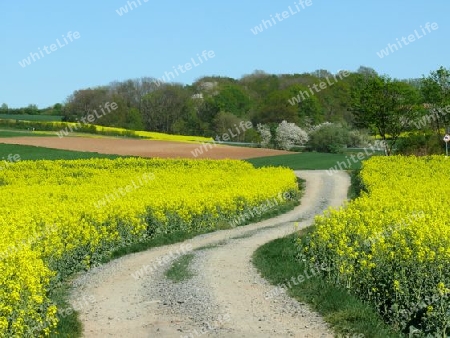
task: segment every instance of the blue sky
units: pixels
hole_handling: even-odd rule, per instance
[[[414,0],[404,1],[368,1],[354,0],[332,1],[313,0],[310,6],[300,7],[299,0],[221,1],[202,0],[178,1],[135,0],[138,7],[120,15],[115,11],[128,5],[126,0],[94,1],[18,0],[0,2],[1,42],[0,65],[0,103],[6,103],[11,107],[20,107],[33,103],[42,108],[65,100],[74,90],[108,84],[112,81],[143,77],[161,77],[174,66],[188,62],[204,51],[214,51],[215,57],[177,77],[175,81],[188,84],[205,75],[218,75],[238,78],[257,69],[276,74],[311,72],[320,68],[335,72],[342,69],[354,71],[361,65],[371,67],[380,73],[399,78],[420,77],[441,66],[448,67],[450,29],[447,16],[450,11],[450,2],[442,0],[431,2]],[[403,36],[414,34],[415,29],[423,37],[381,59],[376,53]],[[255,36],[250,29],[278,14],[289,10],[289,5],[294,13],[273,25]],[[42,58],[22,67],[19,62],[42,49],[48,47]],[[427,23],[438,23],[438,28],[425,35],[420,30]],[[79,39],[67,40],[68,32],[79,32]],[[51,44],[56,44],[53,51],[49,50]]]

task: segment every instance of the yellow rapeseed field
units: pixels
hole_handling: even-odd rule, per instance
[[[371,303],[394,328],[407,332],[416,330],[442,337],[449,333],[450,321],[450,160],[442,156],[436,156],[424,158],[394,156],[396,157],[374,157],[364,163],[361,175],[368,192],[339,210],[329,210],[325,216],[316,217],[317,227],[301,250],[308,260],[312,262],[319,261],[333,267],[327,277],[329,281],[345,288],[362,299]]]
[[[296,196],[298,189],[294,172],[283,168],[268,168],[256,169],[246,162],[230,160],[216,161],[144,159],[131,158],[114,160],[102,159],[59,161],[23,161],[10,166],[0,172],[0,336],[31,336],[46,335],[56,327],[58,310],[48,297],[48,291],[72,272],[88,268],[116,248],[154,236],[179,230],[190,231],[215,228],[219,223],[230,222],[239,215],[278,196]]]

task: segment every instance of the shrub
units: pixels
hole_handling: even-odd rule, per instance
[[[443,150],[444,142],[438,139],[435,134],[411,134],[407,137],[400,138],[397,142],[396,147],[396,152],[400,154],[407,155],[413,155],[420,156],[436,154],[442,154]]]
[[[339,124],[330,123],[326,122],[311,128],[310,134],[310,140],[308,144],[313,151],[333,153],[342,153],[346,147],[367,147],[370,143],[370,138],[367,132],[363,130],[351,130],[347,127]]]
[[[310,134],[310,139],[308,144],[314,151],[332,153],[338,153],[343,152],[345,147],[346,149],[349,138],[349,131],[345,128],[340,125],[336,124],[327,124],[313,130]]]
[[[348,139],[347,146],[350,147],[365,147],[369,146],[370,142],[370,137],[367,131],[361,130],[350,130],[348,134]]]

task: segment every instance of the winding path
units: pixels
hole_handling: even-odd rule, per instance
[[[299,177],[306,179],[306,190],[302,200],[302,204],[289,213],[255,224],[198,236],[186,242],[158,248],[127,256],[94,269],[74,280],[71,304],[79,311],[84,326],[83,337],[287,337],[333,337],[332,333],[320,316],[310,310],[307,305],[299,303],[283,294],[267,299],[267,295],[274,287],[261,278],[251,262],[252,255],[259,246],[295,231],[294,222],[298,221],[298,227],[302,228],[311,224],[315,215],[329,206],[338,207],[345,201],[350,180],[344,171],[330,176],[324,171],[296,171]],[[178,255],[189,251],[195,255],[191,266],[197,275],[188,281],[175,284],[164,278],[164,272]]]

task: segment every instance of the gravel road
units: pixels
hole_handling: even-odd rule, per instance
[[[251,262],[252,255],[258,247],[277,238],[296,232],[294,222],[298,223],[298,229],[311,225],[314,216],[330,206],[338,207],[345,201],[350,180],[345,171],[330,176],[324,171],[297,171],[296,175],[306,180],[306,188],[301,205],[290,212],[255,224],[198,236],[188,241],[129,255],[94,269],[74,279],[71,305],[80,312],[80,318],[84,326],[83,337],[286,337],[333,337],[333,333],[319,315],[311,311],[307,305],[299,303],[283,294],[268,299],[267,295],[274,287],[261,278]],[[195,276],[187,281],[174,283],[164,277],[164,273],[175,259],[186,253],[195,254],[190,268],[195,272]]]

